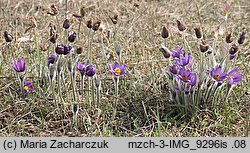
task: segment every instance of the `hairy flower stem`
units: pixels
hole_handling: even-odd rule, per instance
[[[60,72],[57,76],[58,88],[58,94],[60,98],[63,105],[65,104],[64,101],[61,89],[61,84],[60,80],[61,82],[60,77]]]
[[[97,87],[96,96],[97,98],[96,107],[99,108],[100,102],[100,89],[101,88]]]
[[[185,49],[189,49],[187,50],[191,51],[191,49],[186,39],[186,33],[185,30],[182,34],[182,36],[184,43]]]
[[[92,92],[92,102],[95,107],[95,90],[94,81],[94,77],[92,77],[91,80],[91,84],[92,88],[90,89],[92,89],[91,94]]]
[[[59,108],[58,104],[56,100],[55,87],[55,83],[52,78],[51,83],[51,90],[53,98],[53,100],[57,109],[59,109]]]
[[[22,94],[23,92],[24,88],[23,90],[24,86],[24,76],[22,74],[18,74],[18,78],[20,83],[20,90]]]
[[[213,82],[211,86],[210,84],[210,86],[206,92],[205,101],[204,101],[207,105],[207,103],[209,99],[209,97],[214,86],[215,82]]]
[[[87,98],[87,102],[86,106],[89,107],[89,111],[91,111],[91,104],[90,95],[90,91],[91,81],[89,76],[88,79],[88,85],[87,96],[86,100]]]
[[[70,72],[71,84],[73,95],[73,101],[76,101],[76,95],[75,90],[74,77],[73,72]]]
[[[119,77],[120,76],[116,77],[113,78],[115,86],[115,91],[114,104],[112,118],[112,120],[114,120],[116,116],[117,110],[118,96],[119,88],[118,83],[119,85]]]
[[[78,27],[78,41],[80,38],[80,31],[81,27],[82,19],[80,19]]]

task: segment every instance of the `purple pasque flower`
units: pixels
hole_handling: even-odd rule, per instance
[[[86,68],[85,75],[89,77],[90,77],[94,76],[96,72],[92,64],[88,65]]]
[[[48,62],[48,66],[50,64],[54,64],[54,62],[55,62],[57,58],[56,54],[52,53],[51,53],[47,60]]]
[[[197,79],[197,73],[191,73],[189,77],[189,80],[188,85],[190,85],[192,87],[196,85]]]
[[[222,71],[222,67],[220,66],[219,65],[216,69],[212,68],[214,69],[210,70],[209,69],[210,75],[214,81],[221,83],[227,76],[227,74]]]
[[[70,52],[72,48],[72,46],[68,45],[64,45],[64,50],[63,54],[66,55],[69,53],[70,53]]]
[[[24,58],[18,58],[17,62],[13,61],[12,64],[13,69],[17,72],[24,72],[25,70],[25,63],[26,65]]]
[[[113,75],[114,74],[116,76],[120,76],[124,74],[125,74],[126,66],[126,64],[121,65],[117,62],[119,61],[115,61],[113,65],[111,64],[109,64],[109,68]]]
[[[25,81],[24,87],[23,88],[23,92],[26,93],[35,92],[34,88],[32,86],[32,82],[31,81],[29,82],[30,81]]]
[[[179,75],[178,75],[181,80],[185,82],[189,82],[190,81],[190,77],[191,73],[190,70],[185,70],[184,68],[180,68],[179,73]]]
[[[178,46],[177,51],[173,50],[172,53],[172,57],[175,58],[180,58],[180,56],[182,53],[182,47],[180,46]]]
[[[178,65],[175,65],[171,66],[169,65],[168,67],[170,72],[173,74],[177,74],[179,69]]]
[[[180,54],[179,59],[178,61],[177,59],[177,63],[182,66],[184,66],[188,65],[188,64],[192,66],[192,58],[187,52],[183,54]]]
[[[238,70],[238,66],[235,66],[237,67],[233,67],[235,68],[229,72],[227,76],[227,82],[232,85],[233,84],[235,84],[241,81],[242,79],[243,74],[237,74],[236,71]]]
[[[77,62],[76,66],[78,70],[79,70],[82,75],[85,73],[86,69],[85,65],[80,62]]]
[[[60,55],[60,54],[64,54],[64,45],[62,44],[57,44],[55,48],[55,52]]]
[[[71,31],[68,37],[68,41],[70,42],[74,42],[76,40],[76,36],[77,36],[76,32],[72,31]]]
[[[69,45],[57,44],[57,46],[55,48],[55,52],[60,55],[62,54],[66,55],[71,51],[72,47]]]

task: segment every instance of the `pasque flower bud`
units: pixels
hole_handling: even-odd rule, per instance
[[[200,28],[194,28],[196,37],[197,38],[199,39],[202,38],[202,33]]]
[[[6,42],[11,42],[13,40],[13,36],[7,31],[4,31],[4,37]]]
[[[186,29],[186,27],[181,21],[177,20],[177,26],[180,32],[181,31],[185,31]]]
[[[167,48],[163,47],[159,48],[159,49],[162,53],[165,58],[169,58],[171,55]]]
[[[240,44],[243,44],[245,40],[246,31],[243,31],[240,36],[238,40],[239,45]]]
[[[167,38],[169,37],[169,33],[165,25],[164,27],[163,25],[161,33],[162,38],[166,39]]]
[[[65,29],[69,29],[70,25],[70,21],[67,19],[66,19],[63,24],[63,28]]]
[[[234,54],[238,51],[238,46],[235,45],[237,44],[233,44],[229,50],[229,54],[233,55]]]

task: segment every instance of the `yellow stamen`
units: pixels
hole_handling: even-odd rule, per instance
[[[121,69],[119,68],[115,68],[114,72],[118,75],[122,74],[121,73]]]
[[[27,91],[29,90],[29,87],[28,86],[24,86],[24,88],[23,89]]]
[[[220,78],[220,75],[216,74],[214,74],[213,77],[216,81],[217,80]]]
[[[182,78],[185,82],[187,80],[187,76],[186,75],[182,75]]]
[[[232,76],[228,76],[232,79],[234,79],[234,76],[230,75]]]

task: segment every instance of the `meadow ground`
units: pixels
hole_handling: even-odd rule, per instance
[[[224,0],[193,1],[189,0],[130,0],[40,0],[0,0],[0,6],[0,112],[0,136],[148,136],[250,136],[250,91],[249,74],[250,55],[249,44],[250,12],[250,0],[227,0],[229,11]],[[190,115],[179,114],[174,107],[175,103],[169,103],[169,81],[164,72],[171,61],[163,56],[159,49],[163,45],[171,50],[176,49],[178,45],[185,46],[184,49],[194,56],[194,61],[200,61],[195,55],[199,54],[194,31],[194,27],[200,27],[208,45],[213,46],[215,36],[217,41],[212,54],[225,50],[222,46],[226,46],[225,37],[228,32],[232,32],[233,40],[237,41],[240,33],[246,30],[246,40],[239,48],[237,59],[234,64],[239,66],[239,72],[243,74],[243,79],[234,88],[225,101],[219,102],[220,108],[218,112],[212,107],[199,107]],[[84,95],[82,94],[80,73],[76,69],[72,68],[76,80],[73,84],[67,69],[71,65],[66,63],[63,69],[63,83],[59,88],[57,82],[54,89],[57,93],[51,92],[52,87],[48,79],[48,72],[47,59],[51,52],[54,52],[55,45],[50,40],[54,26],[58,35],[56,42],[67,43],[67,31],[62,27],[65,18],[69,19],[70,25],[69,31],[76,31],[77,40],[69,44],[75,48],[83,47],[83,52],[77,56],[79,61],[85,62],[91,52],[91,62],[97,70],[91,88],[91,79],[85,79]],[[19,82],[11,63],[19,57],[23,57],[26,62],[25,79],[33,82],[35,92],[26,94],[20,93]],[[127,64],[126,73],[120,77],[119,96],[114,95],[114,89],[113,77],[109,70],[108,64],[112,64],[116,59]],[[186,41],[188,41],[189,49],[183,40],[182,33],[178,30],[176,20],[182,21],[187,28],[186,33]],[[89,19],[102,21],[98,31],[89,30],[86,24]],[[161,37],[161,31],[163,24],[168,28],[169,36],[166,41]],[[4,36],[4,31],[8,31],[14,39],[7,43]],[[117,115],[113,116],[114,107],[117,100]],[[57,7],[56,11],[50,8],[53,3]],[[100,101],[99,107],[93,105]],[[118,16],[117,25],[115,17],[116,13]],[[229,15],[225,21],[225,13]],[[223,97],[223,91],[218,97]],[[86,103],[87,99],[93,104]]]

